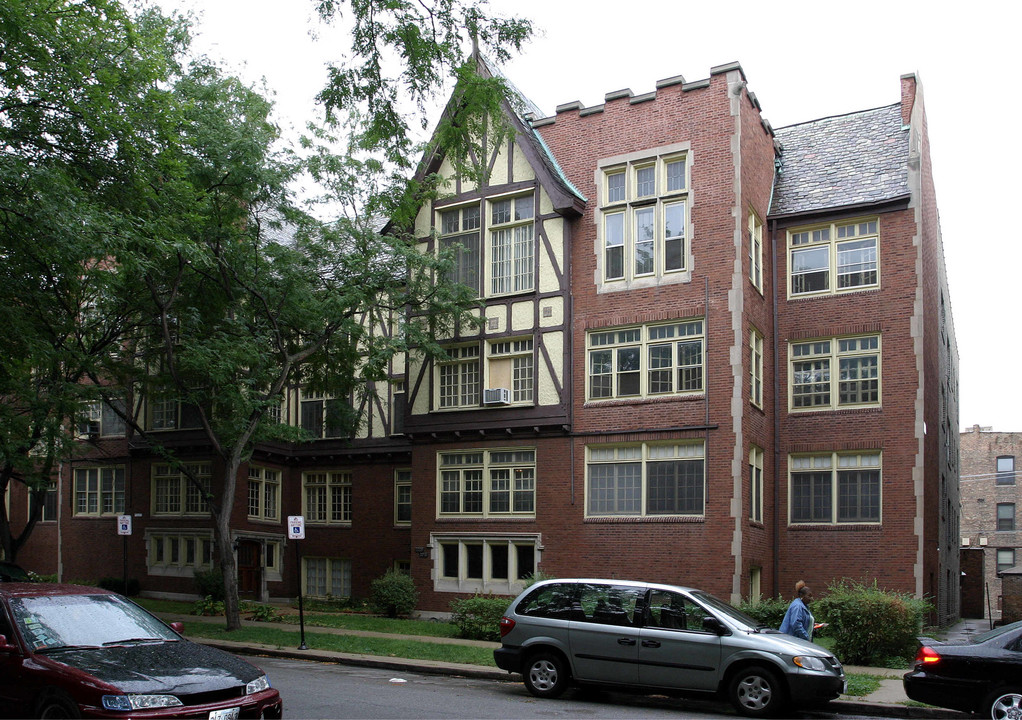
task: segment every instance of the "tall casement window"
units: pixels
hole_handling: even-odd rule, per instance
[[[687,320],[677,323],[637,326],[612,330],[590,331],[587,336],[588,399],[596,400],[703,392],[704,337],[702,320]]]
[[[56,481],[50,481],[42,501],[42,508],[39,520],[41,522],[49,522],[58,520],[58,509],[57,486]],[[35,493],[29,493],[28,500],[28,512],[30,517],[34,514],[38,501]]]
[[[675,152],[602,164],[601,213],[602,217],[603,277],[604,282],[628,281],[645,277],[655,278],[686,270],[688,265],[688,161],[685,152]]]
[[[412,505],[412,475],[411,470],[403,469],[395,471],[395,512],[394,516],[396,525],[410,525],[411,521]]]
[[[204,531],[179,532],[147,531],[148,559],[148,572],[153,575],[190,576],[196,571],[212,568],[213,544],[211,533]]]
[[[302,557],[304,595],[321,598],[346,598],[351,596],[351,561],[346,559],[321,557]]]
[[[749,462],[750,491],[749,496],[749,519],[755,522],[763,522],[763,480],[764,450],[753,444],[750,449]]]
[[[790,406],[793,411],[838,409],[847,407],[880,406],[880,336],[873,335],[860,337],[825,339],[790,344]]]
[[[863,453],[857,454],[833,453],[827,454],[790,456],[789,461],[790,483],[790,497],[789,510],[791,523],[835,524],[852,523],[879,523],[881,519],[881,455],[877,453]]]
[[[505,340],[489,343],[487,369],[488,379],[486,388],[493,390],[504,388],[509,390],[506,400],[513,403],[532,402],[534,394],[534,380],[533,337],[513,340]],[[504,398],[488,393],[484,400],[487,404],[505,402]]]
[[[440,211],[440,245],[442,249],[452,249],[455,254],[455,262],[449,277],[451,281],[465,285],[480,293],[480,272],[481,254],[480,237],[481,217],[479,204],[474,204],[453,209]]]
[[[434,535],[431,539],[435,563],[434,586],[437,591],[490,592],[509,594],[520,591],[524,582],[535,573],[538,560],[538,535],[522,535],[505,536],[475,535],[469,537],[458,537]]]
[[[530,291],[534,288],[534,195],[490,201],[489,247],[490,281],[491,296]]]
[[[763,335],[754,328],[750,331],[750,400],[753,405],[762,408],[763,402],[763,363],[764,341]]]
[[[1015,485],[1015,460],[1014,456],[1001,456],[996,458],[996,485]]]
[[[153,513],[157,515],[194,515],[209,513],[208,499],[210,489],[211,467],[210,463],[189,463],[184,466],[196,479],[201,487],[189,479],[184,469],[178,469],[168,464],[156,465],[153,472]]]
[[[763,287],[763,225],[756,214],[750,208],[748,221],[749,241],[749,275],[750,281],[755,288],[762,293]]]
[[[104,402],[95,402],[86,406],[78,423],[78,436],[91,438],[113,436],[121,436],[125,434],[126,426],[125,422],[117,412],[114,407]],[[126,414],[124,401],[117,401],[118,408],[122,413]]]
[[[125,512],[125,469],[121,466],[111,466],[109,467],[80,467],[74,469],[75,515],[82,517],[95,517],[117,515]]]
[[[336,398],[320,392],[310,392],[303,389],[299,397],[301,427],[314,438],[333,438],[346,436],[345,427],[352,406],[348,400]]]
[[[790,296],[819,295],[850,292],[879,286],[878,239],[878,219],[869,219],[860,221],[789,230],[788,236]]]
[[[997,531],[1015,531],[1015,503],[998,503],[996,507],[997,516],[996,525]]]
[[[352,477],[351,473],[329,472],[303,473],[303,510],[307,522],[311,524],[334,524],[349,525],[352,519]]]
[[[280,471],[271,469],[259,467],[250,467],[248,474],[248,518],[256,520],[279,521]]]
[[[586,512],[589,517],[623,517],[699,516],[704,514],[705,500],[705,477],[704,446],[702,441],[667,444],[642,444],[619,446],[591,446],[587,448],[586,483]]]
[[[149,400],[149,428],[155,430],[194,429],[202,427],[197,406],[183,403],[176,399],[167,399],[155,398]]]
[[[485,450],[439,453],[438,506],[440,516],[475,516],[480,517],[535,516],[536,454],[534,449]]]
[[[445,348],[449,358],[437,362],[439,391],[439,408],[478,407],[480,400],[480,371],[479,344]]]

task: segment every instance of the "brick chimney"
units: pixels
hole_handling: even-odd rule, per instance
[[[903,124],[909,125],[916,97],[917,83],[916,75],[913,73],[901,75],[901,112]]]

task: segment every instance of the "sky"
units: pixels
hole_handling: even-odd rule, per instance
[[[1022,145],[1010,134],[1022,104],[1013,76],[1022,22],[1022,3],[979,1],[953,5],[929,1],[789,2],[785,0],[682,3],[672,0],[631,0],[625,4],[584,0],[489,0],[492,14],[517,15],[533,20],[537,33],[521,55],[504,66],[505,75],[548,116],[561,104],[578,100],[585,106],[602,104],[606,93],[629,87],[637,95],[655,90],[656,80],[682,75],[687,82],[708,78],[712,67],[738,61],[773,128],[900,102],[900,76],[914,72],[922,86],[959,357],[961,429],[979,425],[1003,432],[1022,432],[1022,375],[1015,377],[1014,364],[1022,361],[1022,333],[1016,331],[1022,244],[1005,224],[1018,197]],[[164,9],[196,13],[194,48],[220,60],[247,81],[267,88],[276,103],[278,125],[295,132],[320,113],[313,98],[325,83],[327,63],[342,61],[348,44],[341,28],[325,28],[312,16],[313,0],[157,0]]]

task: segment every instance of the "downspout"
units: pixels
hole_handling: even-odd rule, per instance
[[[779,566],[780,562],[779,543],[781,518],[779,513],[780,503],[780,450],[779,446],[780,430],[780,397],[779,344],[778,293],[777,270],[778,266],[776,237],[777,229],[777,222],[775,218],[771,223],[771,274],[773,279],[772,286],[772,323],[773,391],[773,429],[774,433],[773,448],[773,503],[774,519],[772,531],[772,546],[773,550],[771,583],[774,595],[779,593]]]

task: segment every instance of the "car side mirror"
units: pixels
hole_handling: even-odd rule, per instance
[[[170,628],[179,634],[184,636],[184,627],[183,623],[179,621],[169,623]]]
[[[712,633],[721,636],[727,634],[727,628],[716,618],[711,616],[707,616],[703,618],[702,626],[704,631]]]
[[[14,645],[10,644],[7,636],[0,634],[0,653],[8,653],[17,652],[18,648]]]

